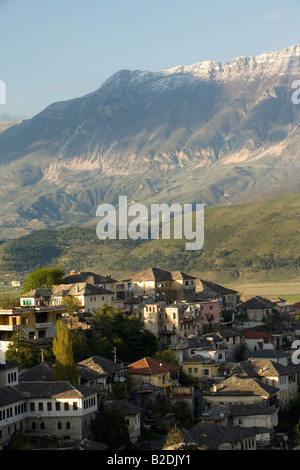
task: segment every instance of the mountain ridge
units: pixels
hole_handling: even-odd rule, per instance
[[[212,61],[201,62],[188,66],[179,66],[165,71],[121,70],[104,82],[99,89],[82,97],[52,104],[31,119],[23,121],[0,133],[0,173],[3,183],[0,193],[2,204],[0,211],[0,239],[11,238],[29,233],[36,229],[62,227],[74,224],[86,224],[93,219],[98,205],[104,202],[116,204],[120,194],[128,194],[128,199],[146,203],[155,202],[199,202],[208,206],[249,201],[273,195],[276,187],[277,193],[300,190],[300,161],[299,157],[300,109],[291,101],[293,81],[299,78],[300,60],[300,45],[294,45],[281,51],[269,52],[257,56],[236,58],[224,64]]]

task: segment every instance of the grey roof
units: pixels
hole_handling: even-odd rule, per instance
[[[233,373],[250,377],[257,377],[266,376],[264,377],[273,376],[281,376],[290,374],[295,372],[295,369],[289,366],[286,366],[268,359],[266,360],[260,359],[254,360],[250,360],[235,364],[232,369]]]
[[[19,378],[19,382],[44,381],[54,381],[54,369],[53,365],[43,362],[24,371],[20,373]],[[91,380],[99,377],[99,373],[83,365],[78,364],[76,367],[77,368],[78,376],[87,380]]]
[[[200,281],[204,290],[206,289],[207,294],[208,293],[221,295],[233,294],[237,294],[237,291],[232,289],[227,288],[221,285],[217,284],[213,282],[200,279]]]
[[[136,274],[132,276],[131,280],[136,281],[170,281],[172,280],[172,276],[171,272],[154,267],[153,268],[149,268]]]
[[[3,370],[7,370],[20,367],[21,366],[17,363],[10,361],[5,361],[5,363],[0,363],[0,371]]]
[[[200,423],[190,429],[183,431],[186,443],[194,443],[206,450],[217,450],[220,445],[228,443],[232,445],[244,439],[256,436],[255,430],[241,427],[240,426],[226,427],[217,423],[213,424]]]
[[[21,400],[24,400],[24,397],[22,393],[16,388],[11,386],[7,386],[7,387],[0,388],[0,407],[2,407]]]
[[[69,295],[73,296],[80,295],[94,295],[109,294],[113,294],[113,292],[109,290],[83,282],[79,283],[71,284],[63,284],[53,287],[52,291],[52,295],[54,296]]]
[[[43,362],[26,370],[21,372],[19,376],[19,381],[21,382],[34,381],[53,381],[54,377],[53,366],[44,362]]]
[[[95,393],[95,391],[93,388],[82,385],[77,384],[66,381],[42,381],[40,382],[34,381],[30,382],[21,382],[17,385],[14,388],[22,394],[24,398],[75,398],[73,399],[89,396]]]
[[[87,367],[95,371],[100,375],[104,376],[111,375],[123,369],[121,365],[110,360],[102,357],[100,356],[93,356],[78,363],[78,365],[82,365]]]
[[[244,302],[238,305],[238,309],[270,309],[273,307],[273,303],[269,300],[265,298],[257,296],[255,296]]]
[[[32,298],[39,298],[43,297],[43,298],[47,297],[51,297],[51,293],[52,291],[51,289],[41,288],[37,288],[39,289],[34,289],[26,293],[21,295],[22,298],[27,298],[25,297]]]
[[[235,374],[231,376],[217,384],[216,391],[212,388],[209,391],[205,392],[205,395],[236,396],[265,396],[269,397],[277,393],[279,389],[270,385],[263,383],[259,379],[251,377],[247,377]]]
[[[226,416],[243,416],[266,415],[270,415],[277,411],[275,409],[266,406],[262,403],[257,403],[253,404],[211,404],[210,408],[207,411],[205,410],[200,417],[205,418],[209,416],[220,416],[220,413],[222,413]]]
[[[278,350],[266,349],[262,349],[264,350],[259,350],[252,352],[251,353],[251,358],[264,358],[262,359],[272,358],[276,359],[286,357],[288,356],[287,353]]]
[[[68,284],[80,283],[84,282],[85,283],[94,284],[96,285],[104,283],[114,283],[119,282],[109,276],[105,276],[94,273],[89,271],[84,271],[86,272],[77,272],[73,274],[71,274],[65,277],[63,281]]]

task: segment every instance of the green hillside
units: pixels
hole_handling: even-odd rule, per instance
[[[21,238],[0,244],[0,275],[10,274],[14,276],[23,276],[39,267],[60,266],[67,272],[72,269],[79,270],[93,270],[99,273],[111,275],[120,280],[150,266],[158,266],[164,269],[181,270],[220,282],[227,283],[296,281],[300,278],[300,193],[291,193],[252,203],[209,208],[205,210],[205,240],[203,249],[199,251],[185,251],[185,240],[152,240],[148,241],[116,240],[100,241],[96,235],[96,226],[88,227],[77,227],[50,231],[40,230]]]

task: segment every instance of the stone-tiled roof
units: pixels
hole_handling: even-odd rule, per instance
[[[122,370],[122,366],[121,365],[110,360],[102,357],[100,356],[94,356],[89,358],[78,363],[78,365],[82,365],[95,371],[100,375],[103,376],[108,376],[113,374]]]
[[[250,360],[239,363],[234,365],[232,369],[233,373],[249,377],[258,377],[265,376],[263,377],[273,376],[271,377],[278,376],[288,375],[295,372],[294,368],[280,364],[271,360],[256,359],[258,360]]]
[[[112,291],[83,282],[82,283],[68,284],[63,284],[53,287],[52,292],[52,296],[64,296],[69,295],[73,296],[86,295],[96,295],[113,294]]]
[[[98,285],[104,283],[114,283],[119,282],[109,276],[105,276],[101,275],[88,271],[85,272],[77,272],[73,274],[73,273],[65,277],[63,281],[68,284],[81,283],[86,283]]]
[[[0,407],[2,407],[21,400],[24,400],[24,397],[21,391],[19,391],[16,387],[8,386],[6,387],[0,388]]]
[[[221,285],[217,284],[213,282],[200,279],[200,281],[202,285],[204,292],[206,288],[206,293],[211,293],[212,295],[216,295],[220,296],[230,294],[237,294],[237,291],[225,287]],[[201,294],[202,290],[198,292]]]
[[[155,282],[164,281],[170,281],[172,280],[172,276],[171,272],[158,268],[154,267],[153,268],[149,268],[134,275],[131,279],[133,281],[157,281]]]
[[[253,309],[271,309],[273,308],[273,304],[270,300],[257,296],[255,296],[244,302],[238,305],[238,309],[242,310]]]
[[[51,289],[39,288],[38,289],[34,289],[26,293],[21,295],[21,298],[44,298],[49,297],[50,299],[52,290]]]
[[[226,427],[217,423],[213,424],[200,423],[190,429],[183,431],[186,444],[187,443],[193,443],[206,450],[217,450],[220,445],[228,443],[232,445],[237,443],[244,439],[255,437],[256,432],[252,429],[245,428],[238,426],[230,427]]]
[[[251,377],[247,377],[235,374],[217,384],[215,392],[213,387],[207,392],[205,392],[206,395],[237,396],[255,396],[270,397],[277,393],[279,389],[270,385],[266,384],[262,382],[258,379]]]
[[[35,381],[31,382],[21,382],[13,388],[18,391],[22,394],[24,398],[75,398],[83,398],[91,395],[95,393],[95,391],[93,388],[82,385],[77,384],[66,381],[42,381],[40,382]]]

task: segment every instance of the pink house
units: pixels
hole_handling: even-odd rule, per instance
[[[212,323],[216,324],[220,323],[220,320],[221,306],[218,300],[207,300],[209,301],[205,301],[199,302],[199,317],[202,321],[202,324],[205,325]]]

